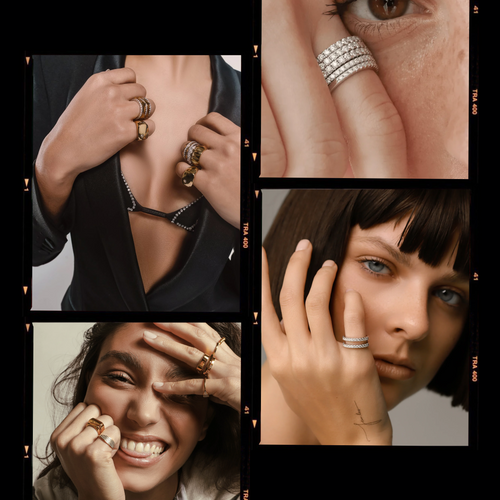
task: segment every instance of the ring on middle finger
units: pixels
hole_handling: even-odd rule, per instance
[[[105,428],[104,424],[99,420],[94,418],[90,418],[92,419],[89,419],[86,425],[86,427],[91,427],[95,429],[99,437],[101,435]]]
[[[317,61],[325,79],[331,90],[335,88],[348,77],[364,69],[371,69],[378,72],[378,66],[372,54],[361,39],[355,36],[350,36],[344,38],[333,44],[326,49],[317,56]]]

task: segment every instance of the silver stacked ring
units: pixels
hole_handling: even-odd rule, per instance
[[[344,335],[343,339],[344,343],[343,344],[344,347],[349,348],[359,349],[360,348],[367,348],[369,345],[368,341],[369,337],[368,336],[362,337],[345,337]],[[364,342],[361,344],[349,344],[346,342]]]
[[[350,36],[342,39],[327,48],[317,56],[317,61],[319,66],[328,85],[333,84],[332,90],[348,77],[355,73],[364,69],[372,69],[378,72],[378,66],[373,56],[362,40],[358,37],[354,36]]]
[[[184,148],[182,156],[187,163],[191,165],[191,157],[194,150],[199,143],[195,141],[191,141],[187,142]]]

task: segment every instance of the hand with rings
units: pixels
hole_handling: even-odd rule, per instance
[[[262,56],[262,104],[261,175],[275,177],[407,177],[406,138],[401,118],[377,74],[378,66],[371,53],[359,38],[351,37],[338,15],[327,15],[328,8],[323,1],[316,0],[264,0],[263,5],[262,46],[266,48]]]
[[[241,408],[241,360],[231,349],[220,335],[207,324],[175,323],[154,323],[160,328],[165,330],[165,335],[159,335],[155,332],[144,332],[144,339],[150,346],[189,365],[199,374],[199,378],[170,382],[159,381],[153,385],[156,391],[166,395],[177,395],[196,394],[207,398],[219,404],[225,404],[240,412]],[[182,343],[177,339],[182,339]]]
[[[218,113],[212,112],[201,119],[188,130],[188,139],[182,146],[180,152],[183,160],[176,165],[176,171],[183,184],[189,187],[194,185],[204,196],[221,217],[235,227],[240,228],[240,128],[231,121]]]
[[[130,68],[120,68],[94,74],[85,83],[71,101],[43,142],[36,160],[36,175],[44,200],[49,200],[49,212],[55,215],[70,194],[74,181],[78,175],[101,164],[129,144],[137,140],[144,140],[155,132],[155,124],[151,117],[155,110],[154,100],[146,97],[146,88],[136,81],[136,73]]]
[[[280,304],[283,320],[279,321],[273,306],[266,255],[263,250],[262,277],[262,336],[271,374],[278,384],[286,404],[299,418],[320,444],[392,444],[392,427],[372,354],[368,348],[368,338],[365,333],[364,312],[361,296],[353,290],[345,292],[344,331],[343,342],[337,341],[333,329],[330,308],[330,298],[338,267],[333,261],[327,261],[314,277],[308,296],[304,302],[304,291],[307,271],[311,258],[312,244],[304,239],[298,245],[287,266],[280,295]],[[265,398],[262,403],[264,425]]]
[[[118,450],[118,444],[120,440],[120,431],[109,415],[102,415],[98,407],[93,404],[79,403],[52,433],[51,444],[63,467],[78,491],[78,497],[83,499],[124,500],[125,494],[123,486],[114,466],[113,457]]]

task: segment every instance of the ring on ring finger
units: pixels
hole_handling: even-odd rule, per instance
[[[103,441],[112,449],[116,448],[115,447],[115,441],[108,436],[104,434],[97,436]]]

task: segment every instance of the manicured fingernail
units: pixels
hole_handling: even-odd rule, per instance
[[[157,338],[157,335],[153,333],[148,331],[144,331],[143,333],[145,337],[152,340],[153,339]]]
[[[328,260],[324,262],[322,267],[333,267],[335,264],[336,263],[332,260]]]
[[[299,251],[303,250],[307,248],[309,244],[309,241],[306,239],[300,240],[296,247],[295,251]]]
[[[153,387],[158,388],[159,388],[163,387],[164,383],[162,382],[154,382],[153,385]]]

